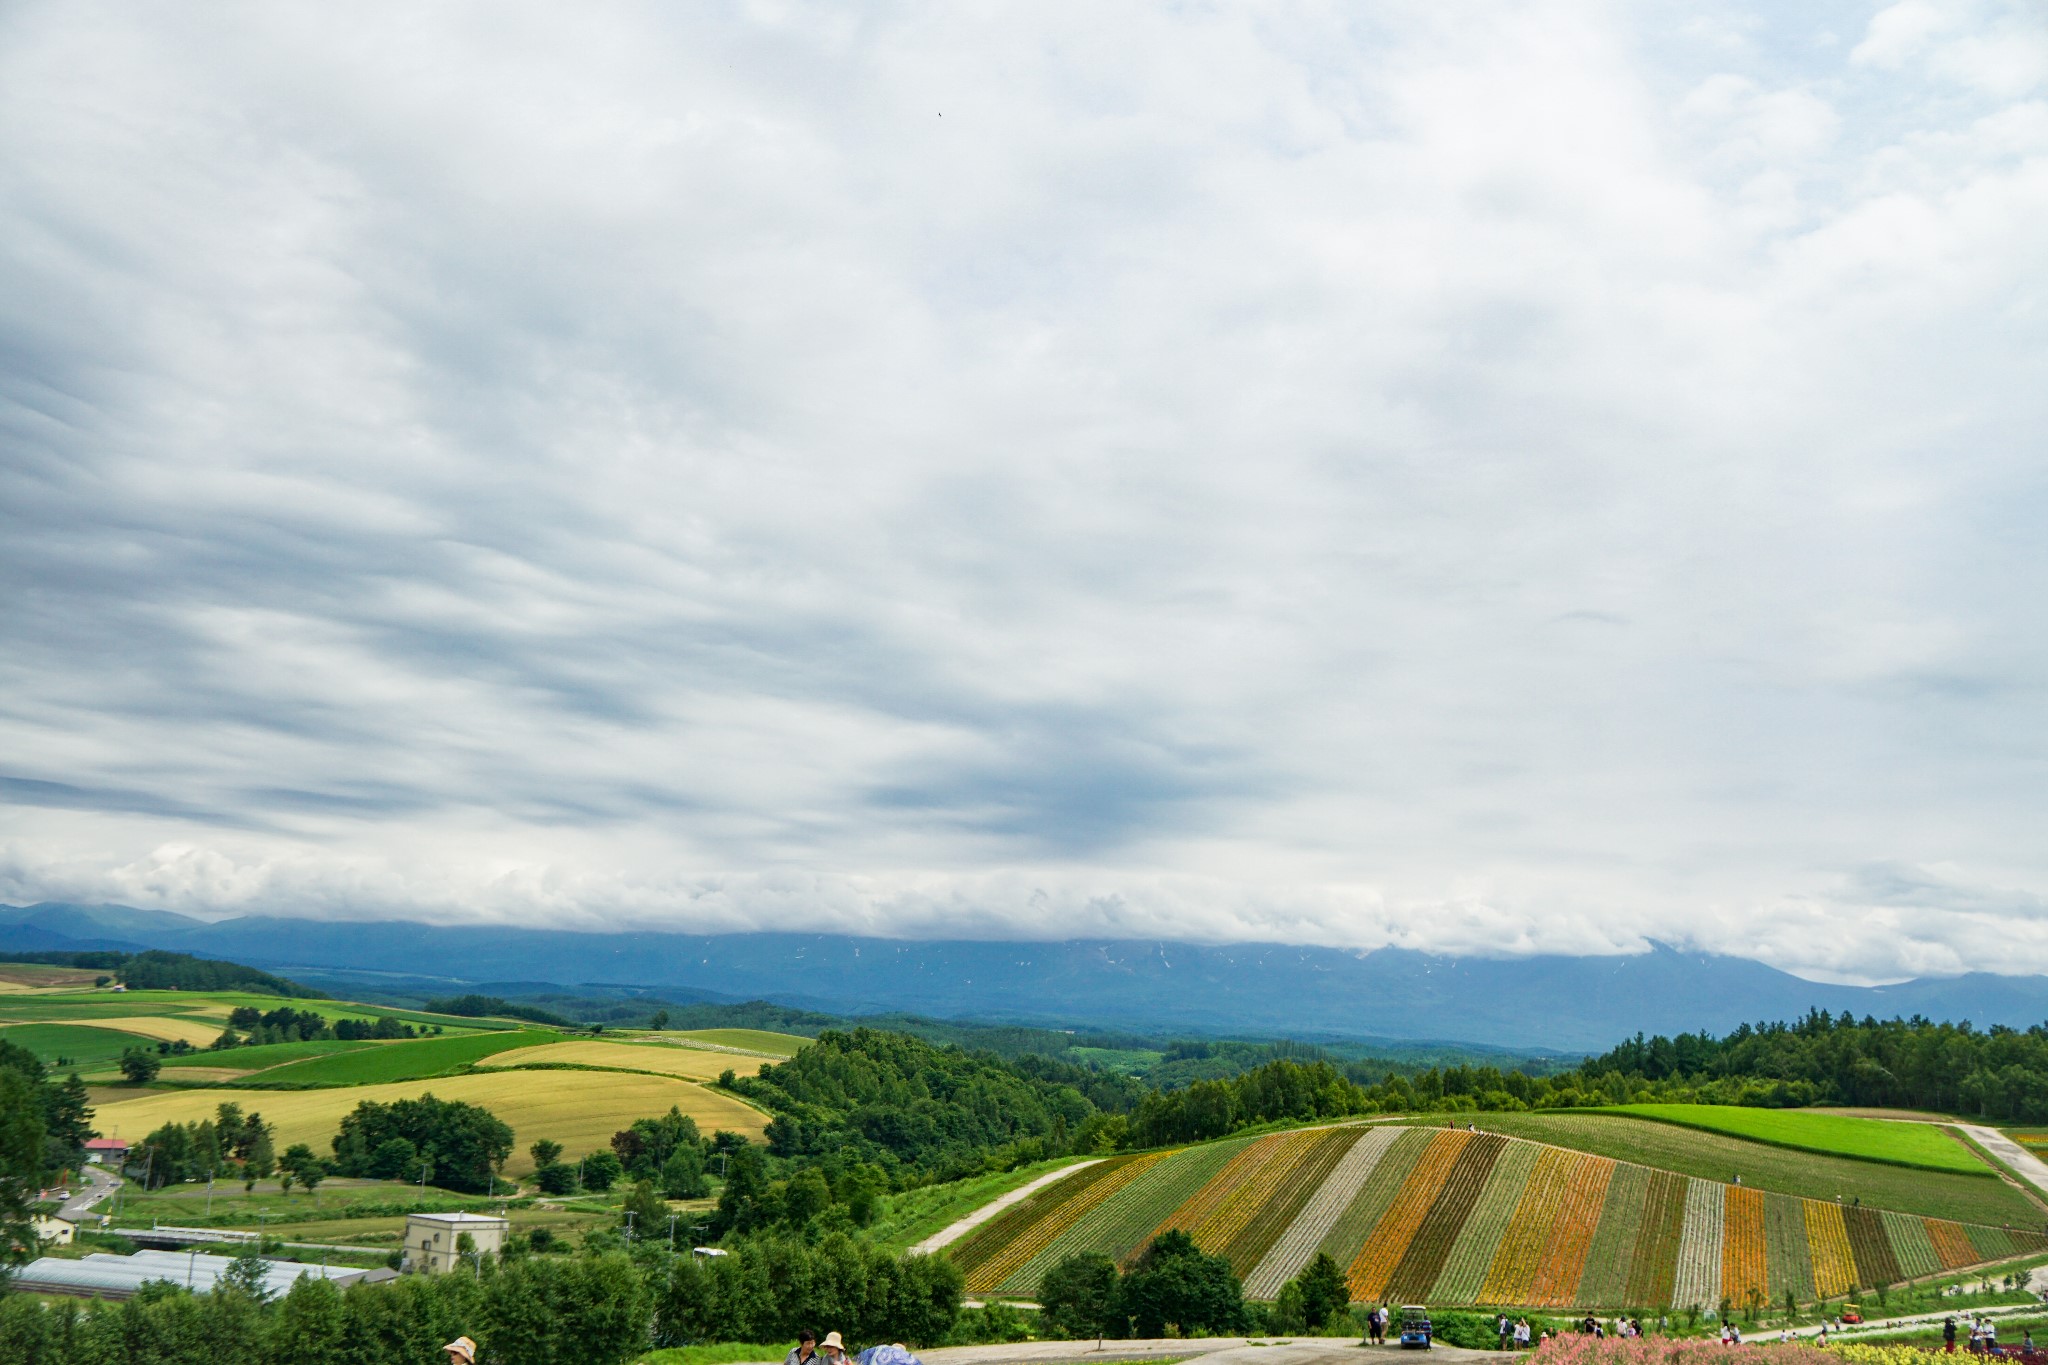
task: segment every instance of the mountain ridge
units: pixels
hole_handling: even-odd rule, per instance
[[[48,903],[0,907],[0,949],[87,947],[158,947],[235,960],[288,974],[294,968],[439,974],[456,981],[605,982],[803,1005],[849,1015],[905,1011],[952,1019],[985,1017],[1264,1035],[1316,1034],[1458,1041],[1499,1046],[1602,1050],[1635,1033],[1725,1032],[1743,1023],[1797,1017],[1811,1008],[2030,1028],[2048,1019],[2048,978],[1977,975],[1866,987],[1815,984],[1753,960],[1655,946],[1628,957],[1455,958],[1394,947],[1367,951],[1274,944],[1207,945],[1161,940],[921,941],[778,932],[707,935],[641,930],[600,931],[432,925],[411,921],[348,922],[248,916],[209,922],[158,910]]]

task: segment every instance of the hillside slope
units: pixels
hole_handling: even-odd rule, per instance
[[[1081,1170],[993,1217],[949,1249],[974,1293],[1030,1296],[1049,1267],[1074,1251],[1099,1250],[1127,1263],[1161,1231],[1183,1228],[1205,1249],[1228,1257],[1253,1297],[1270,1297],[1320,1250],[1345,1267],[1354,1300],[1541,1307],[1673,1309],[1827,1297],[2048,1249],[2048,1235],[1765,1192],[1494,1133],[1385,1125],[1349,1125],[1293,1131],[1105,1160]]]

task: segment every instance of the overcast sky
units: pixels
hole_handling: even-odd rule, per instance
[[[1838,979],[2048,968],[2048,13],[2032,0],[1813,4],[855,5],[101,5],[70,0],[0,8],[0,898],[111,901],[186,911],[978,937],[1155,936],[1497,953],[1630,951],[1661,938]]]

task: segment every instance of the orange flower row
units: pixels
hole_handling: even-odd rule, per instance
[[[1925,1222],[1929,1237],[1944,1270],[1953,1270],[1976,1263],[1980,1258],[1971,1243],[1966,1230],[1961,1224],[1949,1220],[1928,1218]]]
[[[1582,1156],[1571,1173],[1558,1215],[1545,1248],[1540,1269],[1531,1286],[1528,1302],[1538,1305],[1568,1305],[1574,1303],[1616,1164],[1607,1158]]]
[[[1441,1192],[1461,1151],[1473,1135],[1463,1129],[1451,1129],[1438,1133],[1428,1145],[1395,1198],[1379,1220],[1349,1269],[1349,1281],[1354,1301],[1377,1301],[1428,1211]]]
[[[1770,1297],[1765,1197],[1761,1191],[1745,1186],[1726,1186],[1724,1209],[1722,1292],[1737,1309],[1767,1303]]]

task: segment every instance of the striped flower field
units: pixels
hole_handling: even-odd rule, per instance
[[[1204,1249],[1228,1258],[1254,1298],[1270,1298],[1320,1250],[1345,1267],[1354,1299],[1511,1306],[1662,1309],[1815,1298],[2048,1249],[2048,1237],[1725,1185],[1502,1135],[1456,1129],[1356,1124],[1276,1133],[1100,1161],[1052,1183],[981,1225],[949,1249],[971,1293],[1030,1297],[1051,1265],[1078,1251],[1099,1251],[1128,1266],[1161,1231],[1183,1229]]]

